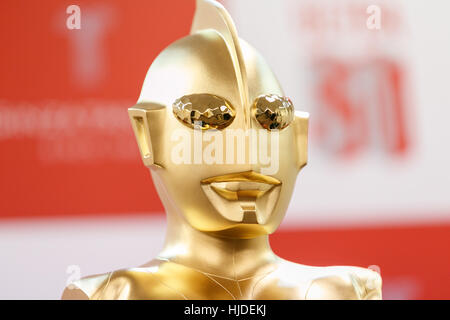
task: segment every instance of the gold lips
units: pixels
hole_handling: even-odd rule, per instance
[[[219,176],[209,178],[201,180],[201,184],[206,184],[216,182],[256,182],[269,184],[274,185],[279,185],[282,183],[278,179],[268,176],[257,173],[253,171],[247,171],[245,172],[235,173]]]
[[[237,200],[247,198],[258,198],[268,191],[273,188],[273,186],[281,185],[281,182],[275,178],[250,171],[246,172],[236,173],[208,178],[201,181],[202,186],[203,185],[209,184],[213,190],[221,196],[228,200]]]
[[[264,224],[269,217],[278,199],[281,183],[278,179],[251,171],[247,171],[208,178],[201,181],[202,188],[211,203],[222,216],[230,221],[254,224]]]

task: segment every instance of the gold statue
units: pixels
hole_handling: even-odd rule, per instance
[[[272,253],[267,236],[274,232],[283,218],[292,194],[297,174],[307,162],[308,113],[295,111],[290,100],[285,97],[276,78],[259,53],[238,36],[230,16],[221,5],[211,0],[197,0],[197,7],[190,35],[173,43],[158,56],[148,71],[138,103],[128,111],[144,163],[148,167],[167,214],[167,236],[163,250],[156,258],[141,266],[83,278],[64,290],[62,299],[381,299],[381,279],[378,273],[364,268],[340,266],[318,267],[297,264],[284,260]],[[261,159],[260,149],[265,146],[273,151],[269,160],[276,163],[270,167],[266,159]],[[220,140],[226,135],[226,148]],[[237,142],[231,148],[229,141]]]

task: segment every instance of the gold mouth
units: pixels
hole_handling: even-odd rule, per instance
[[[273,210],[278,199],[279,193],[281,186],[281,182],[275,178],[267,176],[251,171],[247,171],[208,178],[201,181],[202,188],[211,203],[222,216],[230,221],[254,224],[265,224]]]
[[[209,178],[201,180],[201,184],[206,184],[216,182],[257,182],[274,185],[279,185],[282,183],[278,179],[268,176],[257,173],[253,171],[247,171],[245,172],[235,173],[219,176]]]

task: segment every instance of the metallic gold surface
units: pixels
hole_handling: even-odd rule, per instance
[[[244,223],[262,225],[266,224],[277,201],[281,187],[281,182],[275,178],[259,174],[252,171],[239,173],[229,174],[205,179],[201,181],[202,188],[208,199],[219,213],[227,220]]]
[[[283,129],[289,125],[293,121],[294,117],[294,108],[290,99],[276,95],[264,95],[257,98],[254,103],[253,108],[254,115],[258,122],[265,128],[269,130],[278,129]]]
[[[184,96],[176,100],[173,105],[173,111],[176,117],[184,124],[193,129],[196,124],[205,130],[210,129],[223,129],[230,125],[234,119],[235,115],[235,112],[232,106],[223,98],[208,94],[195,94]]]
[[[160,54],[149,69],[138,103],[128,111],[144,163],[150,170],[154,183],[167,215],[167,235],[163,249],[157,257],[142,266],[84,278],[74,283],[75,289],[66,288],[63,299],[381,299],[381,277],[369,269],[353,267],[314,267],[292,263],[277,257],[270,248],[268,237],[280,225],[290,201],[297,174],[307,164],[308,114],[293,110],[272,72],[261,56],[249,45],[238,37],[231,18],[222,6],[211,0],[198,0],[191,34],[173,43]],[[273,159],[277,161],[277,170],[272,174],[263,173],[266,163],[261,159],[239,158],[239,143],[225,151],[232,161],[206,163],[195,160],[195,144],[193,162],[177,163],[173,160],[180,143],[174,139],[174,132],[188,141],[195,141],[199,130],[210,137],[248,129],[259,129],[276,138],[278,143]],[[194,111],[193,116],[202,121],[200,130],[193,129],[191,118],[187,119],[180,106],[172,107],[184,97],[193,97],[189,111]],[[213,113],[221,103],[234,112],[232,121],[219,123]],[[242,136],[246,154],[257,142],[252,135]],[[200,154],[204,154],[209,145],[200,145]],[[208,112],[208,116],[201,118],[195,112]],[[276,104],[271,104],[267,97],[276,97]],[[298,251],[308,244],[293,245]],[[260,116],[269,109],[269,117]],[[214,102],[210,108],[205,101]],[[191,155],[191,148],[184,150]],[[266,101],[257,102],[263,96]],[[275,146],[271,139],[268,145]],[[215,149],[214,156],[221,152]]]

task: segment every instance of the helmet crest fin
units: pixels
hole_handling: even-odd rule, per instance
[[[246,127],[249,127],[249,114],[248,88],[247,75],[243,55],[235,25],[231,17],[224,7],[216,1],[210,0],[196,0],[196,9],[191,29],[191,34],[207,29],[212,29],[218,32],[224,39],[233,62],[239,89],[242,107],[246,123]]]

